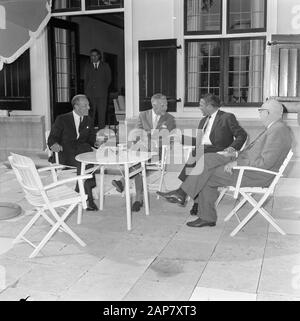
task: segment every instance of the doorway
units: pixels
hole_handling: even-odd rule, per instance
[[[53,123],[55,119],[58,115],[73,110],[70,101],[74,95],[84,93],[84,71],[86,66],[90,61],[89,56],[90,50],[96,48],[102,52],[104,61],[108,64],[111,70],[112,80],[108,90],[107,113],[106,125],[115,122],[114,114],[113,99],[124,91],[125,85],[125,68],[124,45],[124,12],[115,12],[113,13],[88,15],[74,15],[65,17],[61,17],[62,19],[55,19],[49,25],[49,56],[51,68],[50,72],[51,84],[51,122]],[[53,24],[57,20],[62,21],[67,34],[64,39],[65,43],[65,48],[76,48],[74,50],[65,49],[65,57],[58,56],[56,48],[61,41],[58,37],[58,33]],[[62,102],[60,96],[62,90],[64,93],[64,101]],[[66,77],[66,71],[72,73],[72,77]],[[72,24],[72,32],[66,29],[68,24],[68,29]],[[65,65],[64,70],[58,63]]]

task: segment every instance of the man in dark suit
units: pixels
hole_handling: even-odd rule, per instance
[[[172,130],[176,128],[175,119],[172,115],[167,112],[167,97],[164,95],[159,93],[152,96],[151,101],[152,109],[145,111],[140,112],[136,128],[141,130],[148,136],[146,137],[152,139],[147,139],[147,143],[155,142],[154,141],[156,134],[159,135],[159,131],[164,129],[171,133]],[[142,178],[140,174],[135,176],[136,195],[136,199],[132,207],[132,211],[139,211],[143,204],[143,189]],[[122,192],[124,189],[124,180],[123,178],[120,180],[113,180],[112,184],[116,187],[117,191]],[[154,129],[155,131],[151,137],[151,131],[152,133]],[[145,148],[151,148],[151,146],[145,146]]]
[[[73,97],[72,101],[73,111],[59,116],[55,120],[48,138],[48,145],[51,151],[59,153],[59,160],[61,164],[77,167],[77,175],[80,175],[81,163],[75,160],[75,156],[79,154],[92,151],[92,147],[97,147],[96,136],[92,120],[88,115],[89,111],[89,101],[85,95],[78,95]],[[95,177],[86,180],[84,184],[85,191],[88,197],[88,205],[87,210],[94,211],[99,210],[93,200],[92,189],[96,186]],[[76,190],[78,191],[78,186],[76,186]]]
[[[218,97],[212,94],[208,93],[201,98],[200,103],[200,109],[204,117],[200,122],[198,128],[198,133],[197,138],[192,139],[192,145],[195,146],[195,151],[188,161],[179,175],[179,179],[184,182],[187,178],[188,174],[195,165],[199,157],[204,153],[215,153],[221,151],[227,151],[232,153],[240,150],[247,138],[247,134],[243,128],[239,124],[234,115],[230,113],[224,112],[219,109],[221,105]],[[193,215],[197,215],[198,207],[198,203],[195,202],[190,212]],[[183,144],[185,139],[183,137]]]
[[[236,153],[208,153],[197,163],[192,172],[178,190],[173,191],[166,193],[156,192],[161,196],[165,197],[169,202],[185,205],[186,196],[194,197],[199,193],[198,219],[187,223],[188,226],[193,227],[215,226],[217,218],[215,205],[218,195],[218,187],[227,186],[235,186],[237,179],[238,171],[233,169],[234,166],[247,166],[259,168],[272,171],[278,171],[291,148],[292,140],[291,130],[282,122],[282,117],[283,107],[278,101],[271,99],[266,102],[259,108],[260,118],[265,128],[252,143],[247,146],[238,156]],[[266,173],[251,171],[246,171],[243,178],[241,186],[246,187],[261,186],[263,187],[268,186],[275,176]]]
[[[98,49],[92,49],[90,52],[90,63],[88,63],[85,69],[84,78],[84,83],[85,93],[90,100],[91,106],[90,115],[93,121],[95,121],[96,110],[97,111],[98,117],[98,126],[100,130],[105,127],[106,114],[107,108],[107,102],[108,88],[111,82],[111,71],[109,65],[103,61],[101,53]]]

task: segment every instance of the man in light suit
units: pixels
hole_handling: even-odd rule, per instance
[[[72,101],[73,111],[65,114],[60,115],[57,117],[49,135],[47,143],[51,151],[59,153],[59,160],[61,164],[77,167],[77,175],[80,175],[81,163],[75,160],[75,156],[79,154],[92,151],[92,147],[98,147],[98,143],[96,141],[96,135],[92,120],[88,115],[89,109],[89,101],[85,95],[78,95],[73,97]],[[85,191],[88,197],[88,205],[87,210],[92,211],[99,210],[93,200],[92,189],[96,186],[95,177],[85,180],[84,185]],[[76,191],[78,191],[78,186],[76,186]],[[50,158],[49,161],[53,161]]]
[[[292,138],[290,130],[282,121],[283,106],[277,101],[272,99],[266,102],[259,108],[260,118],[265,128],[261,134],[239,154],[237,153],[226,153],[228,154],[211,153],[205,154],[202,160],[198,161],[192,172],[178,190],[173,191],[166,193],[156,192],[161,196],[165,197],[169,202],[177,203],[181,205],[185,204],[187,195],[194,197],[199,193],[198,219],[187,223],[188,226],[193,227],[215,226],[217,219],[215,205],[218,195],[217,187],[235,185],[237,180],[238,171],[232,169],[238,165],[255,167],[272,171],[278,171],[289,151],[292,143]],[[246,172],[241,185],[249,187],[256,186],[268,186],[274,177],[270,174],[252,171]]]
[[[90,63],[88,63],[85,69],[84,76],[84,83],[85,93],[90,100],[91,106],[90,115],[93,121],[95,121],[96,110],[97,111],[98,117],[98,126],[100,130],[105,127],[106,114],[107,108],[107,102],[108,88],[111,82],[111,71],[109,65],[103,61],[101,53],[98,49],[92,49],[90,52]]]
[[[187,179],[188,174],[195,165],[199,156],[200,158],[202,153],[213,153],[221,151],[227,151],[232,153],[241,149],[247,138],[247,134],[243,128],[239,124],[234,114],[219,110],[221,104],[218,97],[210,93],[208,93],[201,98],[199,106],[204,117],[200,122],[198,128],[200,135],[196,138],[192,138],[192,145],[196,147],[193,153],[181,172],[178,178],[183,182]],[[198,209],[198,203],[196,200],[190,212],[191,215],[197,215]],[[183,145],[185,140],[185,136],[183,139]]]
[[[165,95],[159,93],[152,96],[151,101],[152,109],[145,111],[140,112],[137,124],[135,129],[140,129],[147,133],[150,137],[151,131],[156,129],[158,133],[162,128],[167,130],[171,133],[172,130],[176,128],[175,118],[167,112],[167,99]],[[142,178],[140,174],[135,176],[136,196],[135,202],[134,202],[132,207],[132,211],[139,211],[143,204],[143,189]],[[118,192],[122,192],[124,189],[124,180],[123,178],[120,180],[113,180],[112,183],[116,188]],[[146,146],[147,149],[151,146]],[[147,141],[151,143],[151,140]]]

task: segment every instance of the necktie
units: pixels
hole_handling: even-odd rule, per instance
[[[79,137],[81,129],[82,129],[83,119],[83,118],[81,115],[79,124],[78,129],[78,137]]]
[[[251,149],[256,142],[267,130],[267,128],[265,128],[250,144],[240,153],[242,153],[246,151]]]
[[[156,129],[158,122],[158,115],[155,115],[154,119],[153,128],[154,129]]]
[[[202,133],[204,134],[208,125],[209,122],[211,118],[211,116],[208,116],[206,120],[202,129]]]
[[[97,70],[98,68],[97,67],[97,63],[94,63],[94,69]]]

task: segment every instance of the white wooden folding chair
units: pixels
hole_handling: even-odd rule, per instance
[[[220,187],[218,188],[219,194],[218,198],[215,204],[215,205],[217,208],[219,204],[225,195],[229,195],[231,194],[227,192],[229,192],[229,188],[227,187]],[[243,145],[240,150],[241,153],[244,149],[248,141],[248,135]]]
[[[12,153],[8,158],[18,180],[24,191],[26,200],[36,208],[37,212],[34,216],[22,230],[18,235],[13,242],[14,244],[23,240],[36,249],[30,254],[29,258],[35,257],[51,238],[57,230],[66,232],[76,240],[82,247],[86,244],[66,225],[65,221],[76,206],[78,206],[78,221],[81,220],[82,209],[87,207],[86,201],[87,197],[84,191],[83,180],[93,177],[90,175],[78,176],[59,181],[57,180],[50,184],[44,186],[38,172],[44,172],[48,170],[52,170],[56,167],[60,169],[61,165],[51,166],[38,171],[35,166],[33,161],[28,157]],[[24,236],[41,216],[52,226],[50,230],[40,242],[37,246]],[[74,181],[78,182],[80,193],[75,192],[73,189],[65,185]],[[58,214],[57,209],[60,208],[66,210],[62,215]]]
[[[231,186],[227,188],[234,193],[234,199],[237,199],[239,195],[242,196],[239,202],[227,216],[224,221],[228,221],[233,215],[237,215],[238,210],[241,209],[244,204],[248,202],[254,207],[250,212],[238,225],[232,232],[230,235],[235,236],[256,214],[258,212],[280,233],[284,235],[286,234],[279,226],[275,221],[273,217],[263,208],[264,203],[265,203],[269,196],[273,195],[276,186],[279,180],[293,155],[292,149],[288,154],[280,168],[278,172],[275,172],[263,169],[253,167],[243,166],[237,166],[233,168],[240,171],[239,172],[236,186]],[[243,176],[245,171],[252,171],[266,173],[274,175],[274,178],[269,186],[270,187],[241,187]],[[256,194],[263,195],[258,202],[252,196]]]

